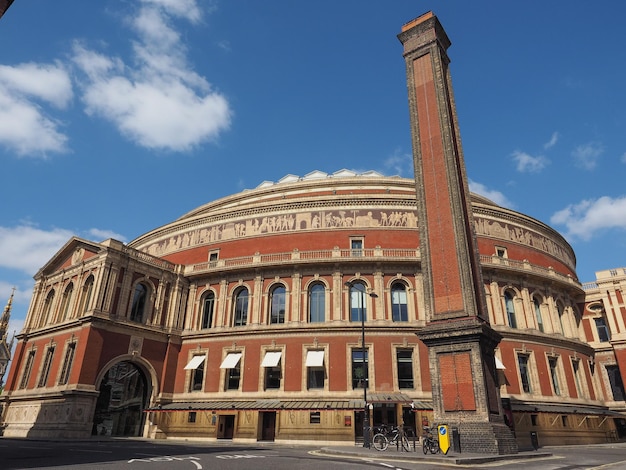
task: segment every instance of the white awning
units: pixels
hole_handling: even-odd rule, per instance
[[[496,369],[500,370],[504,370],[506,369],[502,362],[496,357],[495,358]]]
[[[222,369],[231,369],[236,367],[240,359],[241,359],[242,353],[229,353],[225,358],[221,364],[220,367]]]
[[[204,355],[197,355],[192,358],[184,368],[186,370],[194,370],[198,368],[203,362],[204,361],[206,356]]]
[[[307,351],[306,367],[323,367],[324,359],[324,351],[323,350],[319,351]]]
[[[261,365],[263,367],[277,367],[280,361],[282,352],[278,351],[280,352],[266,352],[265,356]]]

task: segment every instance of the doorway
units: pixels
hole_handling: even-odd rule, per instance
[[[265,441],[269,441],[273,442],[275,440],[276,412],[261,412],[261,440]]]
[[[234,433],[235,419],[235,415],[221,415],[219,417],[217,437],[219,439],[233,439]]]
[[[92,435],[96,435],[116,437],[141,437],[145,416],[143,412],[147,398],[147,380],[145,374],[133,363],[126,361],[122,361],[109,369],[105,374],[100,384],[99,393],[96,404],[92,429]]]

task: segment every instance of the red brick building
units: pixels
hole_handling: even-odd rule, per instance
[[[466,191],[462,177],[450,188],[451,201],[459,207],[444,217],[419,220],[432,195],[412,179],[343,170],[331,174],[315,171],[303,177],[289,176],[206,204],[126,244],[113,240],[97,243],[73,237],[36,275],[33,296],[6,383],[2,420],[5,436],[78,438],[91,435],[169,437],[353,444],[363,438],[365,409],[371,424],[402,424],[420,435],[422,426],[447,418],[463,434],[491,427],[495,436],[514,435],[514,447],[528,448],[537,437],[540,445],[606,442],[624,436],[623,337],[625,329],[623,290],[626,275],[616,271],[585,290],[576,277],[575,253],[562,236],[546,224]],[[452,113],[444,137],[458,132],[447,69],[440,67],[430,80],[409,82],[419,92],[422,86]],[[444,34],[432,15],[415,21],[411,27],[433,26],[437,36],[406,37],[405,47],[424,44],[424,37],[442,47]],[[434,228],[444,219],[459,229],[452,237],[433,238]],[[463,336],[465,342],[446,342],[444,331]],[[461,151],[443,163],[463,166]],[[422,104],[409,94],[411,113]],[[471,340],[477,324],[482,326],[479,341]],[[475,427],[460,427],[461,418],[473,422]],[[444,264],[454,256],[459,269]],[[414,126],[414,147],[421,144]],[[471,326],[454,330],[452,322]],[[455,226],[461,210],[463,223]],[[425,245],[421,233],[431,237]]]

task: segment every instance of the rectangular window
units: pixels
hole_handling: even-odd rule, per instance
[[[22,389],[26,388],[28,384],[32,370],[35,355],[35,351],[31,350],[28,354],[26,361],[19,388]]]
[[[502,258],[506,258],[508,257],[507,252],[507,248],[503,247],[496,246],[495,248],[496,254],[497,257]]]
[[[531,387],[529,371],[529,356],[525,354],[518,354],[518,363],[521,383],[522,389],[524,393],[531,393]]]
[[[193,411],[188,413],[188,423],[195,423],[197,418],[197,415],[195,411]]]
[[[222,362],[220,366],[221,369],[226,369],[225,378],[225,390],[237,390],[239,389],[241,374],[240,362],[242,355],[241,351],[234,353],[228,353]]]
[[[609,365],[605,366],[608,377],[610,384],[614,401],[624,401],[626,398],[626,394],[623,383],[620,371],[618,365]]]
[[[48,378],[51,366],[55,348],[52,346],[47,349],[38,384],[37,387],[45,387],[47,383]]]
[[[70,375],[74,357],[76,345],[75,341],[74,343],[68,343],[63,362],[61,373],[59,379],[59,385],[64,385],[68,383]]]
[[[555,395],[560,395],[560,388],[558,374],[558,357],[552,357],[548,359],[551,379]]]
[[[533,426],[537,426],[538,419],[538,415],[534,414],[532,414],[531,416],[530,414],[531,421],[531,425]]]
[[[265,368],[265,389],[279,389],[281,385],[281,361],[282,351],[271,351],[266,353],[261,365],[261,366]]]
[[[366,350],[364,355],[361,349],[356,349],[352,351],[351,367],[352,377],[352,385],[353,389],[363,388],[368,386],[368,351]]]
[[[241,374],[241,370],[239,364],[235,368],[228,369],[227,373],[226,390],[238,390],[240,385]]]
[[[359,238],[360,239],[350,239],[351,247],[351,255],[357,257],[363,256],[363,239]]]
[[[215,251],[217,252],[210,252],[209,255],[209,267],[212,268],[217,266],[219,252]]]
[[[314,412],[310,412],[310,424],[320,424],[321,422],[321,413],[318,411]]]
[[[307,372],[307,389],[324,389],[325,383],[324,354],[323,350],[312,350],[307,352],[306,364]]]
[[[610,342],[610,334],[609,329],[604,318],[602,317],[593,319],[595,320],[596,328],[598,336],[600,342]]]
[[[205,362],[206,354],[199,354],[193,356],[193,357],[184,368],[186,370],[191,370],[191,379],[189,389],[191,391],[201,391],[203,388],[204,374]]]
[[[398,385],[399,389],[414,389],[413,372],[413,360],[412,358],[413,350],[397,350],[396,354],[397,364]]]
[[[563,427],[567,427],[568,423],[568,416],[566,415],[561,415],[561,419]]]
[[[583,390],[581,385],[580,376],[580,361],[577,359],[572,359],[572,365],[577,395],[578,399],[583,397]]]

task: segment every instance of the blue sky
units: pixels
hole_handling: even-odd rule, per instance
[[[112,237],[127,242],[209,201],[291,174],[302,176],[312,171],[375,170],[388,175],[412,176],[408,107],[402,47],[396,37],[403,24],[431,9],[438,16],[453,44],[448,51],[470,189],[552,226],[567,238],[577,254],[579,280],[594,281],[596,271],[625,266],[626,192],[626,101],[625,84],[626,2],[539,2],[466,1],[274,0],[27,0],[15,2],[0,20],[0,159],[2,179],[0,186],[0,307],[16,287],[11,330],[21,328],[32,292],[34,274],[73,235],[97,241]]]

